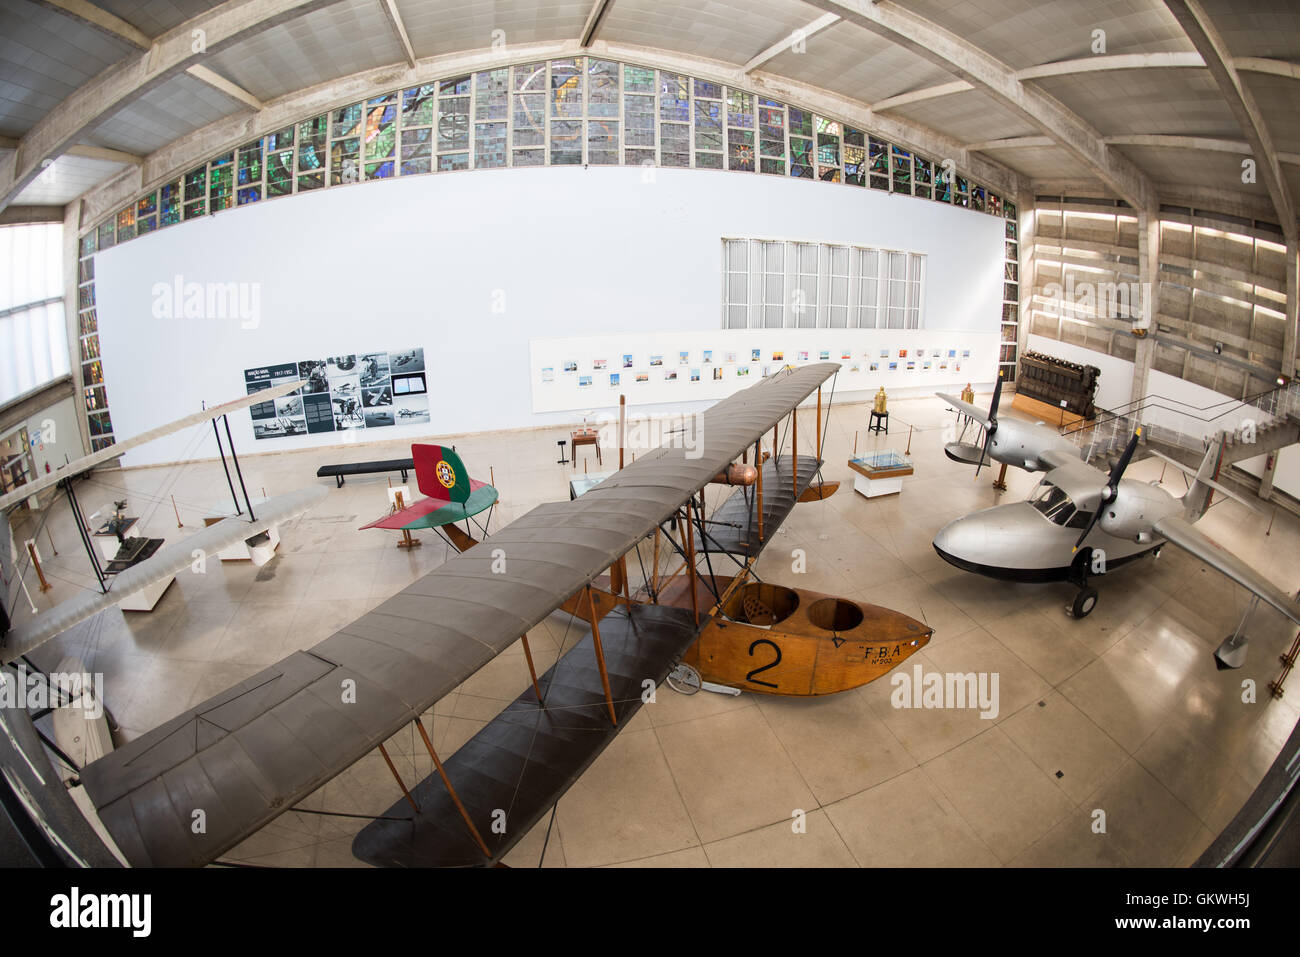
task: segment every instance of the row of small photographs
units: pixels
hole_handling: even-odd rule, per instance
[[[916,368],[916,361],[923,361],[922,370],[933,369],[933,360],[924,358],[928,355],[939,360],[938,369],[947,370],[952,359],[957,372],[961,370],[961,360],[970,358],[971,350],[945,350],[933,350],[917,349],[909,351],[913,359],[905,365],[908,370]],[[574,359],[562,363],[562,372],[578,374],[580,364]],[[553,366],[542,367],[542,383],[555,382],[555,370]],[[603,372],[609,367],[606,359],[592,360],[592,372]],[[670,367],[664,369],[662,377],[665,382],[679,379],[678,371]],[[578,375],[578,388],[587,388],[593,384],[593,375]],[[663,355],[652,354],[649,364],[652,368],[664,368]],[[738,361],[736,352],[725,352],[723,364],[734,364]],[[691,367],[689,378],[692,382],[701,381],[700,367]],[[784,351],[776,350],[770,355],[773,363],[784,363]],[[633,369],[633,355],[624,353],[622,369]],[[617,387],[621,382],[621,373],[609,373],[610,387]],[[650,373],[634,372],[634,381],[641,382],[649,381]],[[750,363],[761,362],[761,350],[755,348],[751,353]],[[712,364],[713,350],[703,350],[703,364]],[[893,358],[893,350],[881,349],[878,358],[886,360]],[[690,366],[690,352],[680,352],[681,365]],[[796,361],[809,361],[809,351],[798,351]],[[862,364],[854,361],[849,368],[850,373],[862,372]],[[737,367],[737,376],[749,375],[750,365]],[[711,379],[722,380],[723,374],[720,368],[714,367]],[[840,361],[851,362],[853,357],[850,351],[840,353]],[[908,359],[909,349],[899,349],[898,359]],[[869,371],[879,371],[880,361],[871,361]],[[819,360],[829,360],[830,352],[823,350],[819,355]],[[888,365],[890,371],[896,371],[899,363],[890,361]],[[769,374],[771,366],[763,365],[763,377]],[[869,358],[872,353],[863,353],[862,358]]]
[[[915,359],[923,359],[928,356],[945,358],[945,350],[914,349],[909,351]],[[971,349],[958,350],[949,348],[946,352],[946,359],[970,359]],[[562,373],[577,374],[579,370],[579,361],[566,359],[561,366]],[[737,351],[725,351],[723,355],[722,364],[735,364],[742,361]],[[648,365],[653,368],[665,367],[664,354],[650,354]],[[608,369],[608,359],[593,359],[590,372],[602,372]],[[621,365],[623,370],[633,369],[635,365],[634,354],[622,354]],[[678,355],[678,366],[691,366],[691,351],[680,351]],[[542,382],[554,382],[555,367],[548,366],[542,369]],[[701,365],[713,365],[714,350],[702,350]],[[811,360],[811,353],[808,349],[795,352],[795,362],[806,362]],[[781,350],[772,350],[770,361],[774,363],[785,363],[785,352]],[[753,363],[762,363],[762,349],[751,349],[748,362]],[[839,353],[839,361],[850,362],[853,358],[852,351],[844,350]],[[821,350],[817,357],[818,361],[831,361],[831,350]],[[890,359],[893,355],[893,350],[883,349],[879,351],[879,359]],[[910,357],[908,349],[899,349],[897,355],[901,360]],[[870,358],[872,353],[864,352],[860,358]],[[860,371],[860,366],[854,365],[850,371]],[[666,378],[676,379],[675,375]]]
[[[698,383],[703,380],[724,381],[724,368],[715,365],[711,370],[711,375],[702,375],[701,367],[691,367],[688,374],[679,375],[676,369],[664,370],[661,375],[662,381],[687,380]],[[651,379],[651,372],[639,371],[632,373],[607,373],[609,388],[620,388],[625,380],[637,383],[648,383]],[[583,389],[593,387],[595,377],[591,375],[578,375],[577,387]],[[756,367],[744,365],[734,368],[736,377],[748,377]],[[761,377],[766,378],[779,367],[764,364],[761,368]],[[880,369],[881,363],[874,361],[869,364],[868,371],[877,373]],[[917,367],[916,360],[908,360],[906,364],[906,371],[914,371]],[[888,361],[888,371],[898,371],[899,361]],[[924,360],[922,368],[927,371],[933,368],[933,360]],[[855,363],[849,368],[852,373],[862,372],[861,364]],[[948,360],[940,360],[938,368],[945,371],[949,368]],[[954,371],[960,372],[962,367],[961,361],[953,361]]]

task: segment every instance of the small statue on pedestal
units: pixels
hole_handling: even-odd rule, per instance
[[[883,384],[874,398],[873,411],[882,415],[887,412],[887,396]]]
[[[968,404],[974,404],[975,398],[974,391],[969,381],[961,393],[961,400]]]

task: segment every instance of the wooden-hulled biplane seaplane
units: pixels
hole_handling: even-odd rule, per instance
[[[685,659],[705,678],[758,693],[825,695],[873,680],[927,644],[931,631],[925,624],[884,609],[756,580],[754,562],[798,501],[824,497],[819,454],[799,456],[796,407],[821,387],[839,366],[825,363],[783,370],[714,405],[697,419],[697,441],[688,449],[679,440],[642,456],[573,500],[540,505],[447,561],[308,651],[299,651],[83,768],[80,775],[104,831],[132,865],[203,865],[223,854],[410,724],[415,726],[437,772],[409,788],[389,762],[397,785],[394,808],[362,828],[352,852],[364,862],[393,866],[490,865],[499,861],[557,801],[642,706],[644,696]],[[421,715],[515,641],[522,641],[533,680],[513,702],[445,762],[436,754]],[[591,630],[538,676],[526,634],[558,609],[585,621]],[[656,545],[681,563],[672,573],[629,574]],[[737,486],[707,515],[705,490],[716,483]],[[442,454],[453,488],[465,478]],[[815,450],[820,454],[822,421],[819,413]],[[200,810],[206,827],[191,827]]]

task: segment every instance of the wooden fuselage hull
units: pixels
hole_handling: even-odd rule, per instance
[[[726,604],[727,617],[716,616],[705,623],[699,639],[682,658],[698,670],[704,680],[763,694],[806,696],[832,694],[858,687],[886,674],[929,642],[933,629],[911,617],[886,608],[806,590],[753,581],[737,590]]]

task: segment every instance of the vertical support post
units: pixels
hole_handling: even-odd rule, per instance
[[[521,636],[521,639],[534,690],[539,702],[544,704],[544,699],[539,687],[533,659],[528,641],[526,633]]]
[[[660,545],[661,529],[657,524],[654,531],[653,546],[653,561],[651,573],[651,581],[650,588],[651,594],[656,603],[658,594],[658,575],[660,552]]]
[[[630,583],[626,555],[620,557],[619,562],[622,576],[624,597],[626,605],[630,609],[632,602],[630,595]]]
[[[406,800],[409,802],[416,813],[420,813],[420,809],[405,785],[401,777],[383,744],[379,743],[378,748],[390,771],[397,782]]]
[[[1289,380],[1295,377],[1297,362],[1297,324],[1300,317],[1300,262],[1296,242],[1294,239],[1288,241],[1286,252],[1286,301],[1284,327],[1284,338],[1280,369],[1281,374]]]
[[[417,716],[414,722],[433,761],[436,769],[442,781],[472,836],[487,858],[491,858],[491,853],[454,789],[432,744],[423,726],[421,719]]]
[[[1147,395],[1150,371],[1154,360],[1155,342],[1152,336],[1159,312],[1158,296],[1159,292],[1160,224],[1158,210],[1138,210],[1138,260],[1140,288],[1142,292],[1142,316],[1133,326],[1145,330],[1144,334],[1136,339],[1136,350],[1130,398],[1136,415],[1141,415],[1140,401]]]
[[[993,488],[1000,491],[1006,491],[1007,487],[1005,479],[1007,470],[1007,463],[1002,463],[998,477],[993,483]]]
[[[626,394],[621,393],[619,403],[619,468],[621,471],[624,466],[625,428]]]
[[[230,492],[231,492],[233,501],[236,506],[236,515],[242,515],[243,510],[236,495],[225,455],[224,450],[216,420],[214,417],[211,421],[220,456]]]
[[[763,521],[763,474],[764,470],[762,462],[762,441],[761,436],[756,442],[757,482],[757,503],[758,537],[760,543],[764,540]]]
[[[817,412],[815,442],[815,451],[816,457],[820,460],[822,456],[822,436],[821,432],[822,410],[822,390],[819,385],[817,392]]]
[[[599,671],[611,721],[616,727],[618,723],[613,703],[601,638],[599,632],[599,627],[591,585],[586,585],[586,591],[590,612],[590,622],[592,629],[593,642]]]
[[[33,565],[37,573],[41,592],[46,592],[52,587],[48,582],[44,575],[39,559],[36,552],[34,542],[29,541],[26,546]]]
[[[791,411],[792,427],[792,460],[793,464],[792,473],[792,491],[795,497],[798,498],[798,442],[797,413],[798,409],[796,405]]]
[[[422,546],[422,541],[413,538],[407,528],[402,528],[402,539],[397,543],[397,547],[409,549]],[[395,495],[395,505],[394,512],[400,511],[405,508],[404,499],[402,494],[399,490]]]
[[[692,508],[689,501],[686,505],[687,557],[688,574],[691,593],[691,605],[695,624],[698,628],[699,622],[698,595],[697,596],[694,539],[694,531],[691,514]]]
[[[241,490],[244,495],[244,500],[249,512],[250,521],[256,521],[238,461],[233,442],[228,421],[228,416],[224,415],[222,417],[228,441],[230,448],[232,461],[235,467]]]
[[[89,530],[82,514],[73,486],[74,476],[69,476],[64,482],[64,489],[72,511],[74,521],[102,592],[107,593],[108,589],[107,582]]]

